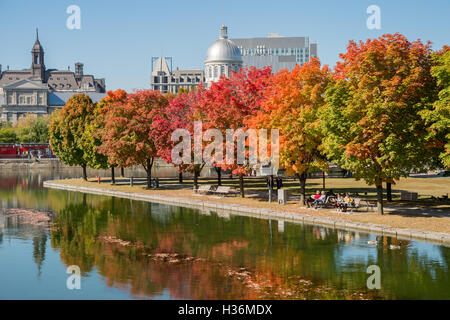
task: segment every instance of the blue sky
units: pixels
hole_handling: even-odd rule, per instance
[[[432,41],[435,49],[450,43],[450,0],[325,0],[306,1],[296,0],[198,0],[146,1],[130,0],[126,1],[100,0],[43,0],[39,1],[11,0],[0,0],[0,63],[5,71],[7,64],[12,69],[29,68],[31,63],[30,52],[35,36],[35,27],[39,28],[40,39],[46,53],[45,60],[47,68],[67,69],[69,64],[73,71],[76,60],[85,63],[85,73],[106,78],[107,89],[122,88],[129,91],[135,88],[149,88],[151,56],[173,56],[174,67],[187,68],[202,68],[207,47],[217,39],[220,25],[224,22],[229,28],[230,37],[252,37],[265,36],[270,32],[277,32],[285,36],[309,36],[311,41],[319,44],[319,57],[323,63],[333,66],[338,59],[339,53],[344,52],[349,40],[363,40],[387,33],[401,32],[411,40],[419,39]],[[366,8],[373,3],[381,8],[381,30],[370,30],[366,28]],[[66,29],[67,7],[74,4],[81,8],[81,30]]]

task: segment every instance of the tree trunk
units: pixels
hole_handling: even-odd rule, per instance
[[[383,188],[381,182],[380,184],[376,186],[377,192],[377,213],[382,215],[384,214],[383,209]]]
[[[178,175],[178,179],[180,184],[184,183],[183,182],[183,173],[180,171]]]
[[[84,164],[82,165],[83,173],[83,178],[86,182],[87,180],[87,168],[86,164]]]
[[[326,179],[325,176],[325,171],[322,171],[323,183],[323,190],[327,189],[326,188],[326,186],[325,179]]]
[[[239,179],[240,193],[241,197],[243,198],[245,197],[244,188],[244,179],[243,175],[239,175]]]
[[[125,168],[121,167],[121,177],[122,177],[126,176],[124,174],[124,169]]]
[[[147,189],[151,189],[151,179],[152,177],[151,172],[153,163],[153,159],[147,159]]]
[[[302,173],[299,177],[300,187],[300,204],[301,204],[305,205],[306,193],[306,183],[307,175],[306,173]]]
[[[111,174],[112,184],[115,184],[115,172],[114,167],[111,167]]]
[[[218,186],[221,186],[221,177],[222,169],[219,167],[215,167],[215,169],[217,173]]]
[[[194,187],[196,191],[198,188],[198,175],[199,175],[197,170],[194,170]]]
[[[387,184],[386,182],[387,201],[389,202],[392,202],[392,184],[388,182]]]

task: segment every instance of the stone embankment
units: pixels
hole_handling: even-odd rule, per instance
[[[111,190],[101,188],[93,187],[74,186],[60,182],[44,181],[44,187],[92,194],[112,196],[122,198],[161,203],[169,204],[197,209],[214,211],[220,214],[227,214],[231,213],[236,215],[249,216],[266,219],[276,219],[288,222],[298,222],[307,224],[320,225],[340,229],[344,229],[361,231],[361,230],[380,235],[386,235],[408,240],[423,240],[441,245],[450,246],[450,234],[423,230],[402,228],[395,228],[377,224],[348,221],[337,218],[317,217],[296,212],[284,212],[247,206],[208,201],[178,197],[145,194]]]

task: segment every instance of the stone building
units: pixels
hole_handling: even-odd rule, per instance
[[[78,61],[75,65],[75,72],[67,70],[46,69],[44,57],[44,50],[39,40],[38,32],[36,29],[36,39],[31,51],[31,56],[32,60],[30,69],[16,70],[9,70],[9,66],[4,72],[0,64],[0,96],[1,120],[15,122],[20,118],[28,114],[33,114],[37,116],[41,116],[50,113],[57,108],[61,108],[72,95],[78,93],[84,93],[89,95],[93,101],[99,101],[105,94],[106,88],[105,83],[105,79],[97,79],[90,75],[85,75],[83,71],[83,64]]]
[[[153,57],[152,60],[151,85],[151,90],[159,90],[164,94],[168,92],[176,94],[180,88],[185,89],[191,89],[198,86],[200,82],[204,82],[204,75],[203,70],[197,69],[180,69],[172,70],[172,57]]]

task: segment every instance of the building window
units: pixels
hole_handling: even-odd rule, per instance
[[[222,65],[220,67],[220,75],[225,75],[225,67],[226,66]]]
[[[214,67],[214,78],[217,78],[218,76],[218,67],[216,64]]]
[[[30,105],[31,103],[31,97],[27,97],[27,104]]]

